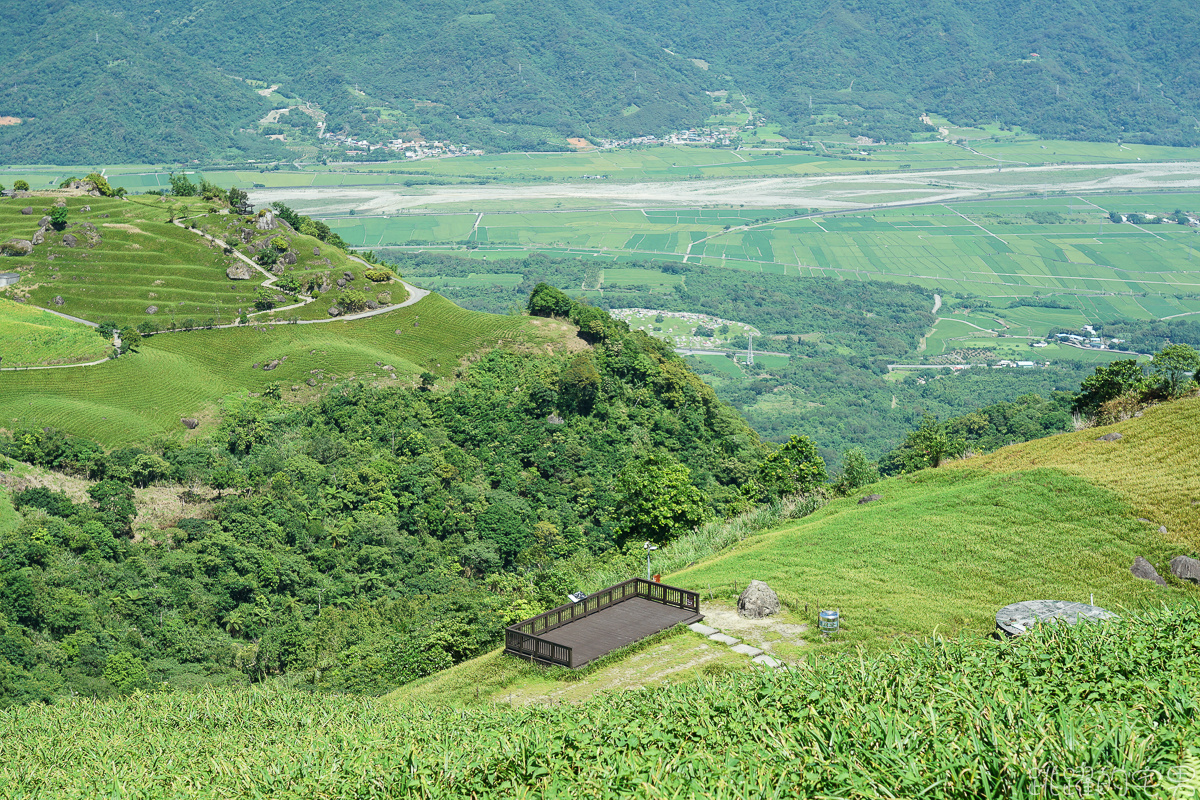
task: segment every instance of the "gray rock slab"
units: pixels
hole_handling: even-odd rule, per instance
[[[766,654],[762,654],[754,657],[751,661],[771,668],[779,668],[783,663]]]
[[[1178,578],[1196,582],[1200,582],[1200,560],[1195,559],[1185,556],[1177,556],[1170,561],[1170,571]]]
[[[1074,626],[1079,620],[1101,621],[1109,619],[1116,619],[1116,615],[1102,608],[1081,603],[1049,600],[1021,601],[1003,608],[996,614],[996,625],[1010,636],[1016,636],[1024,633],[1030,628],[1040,623],[1059,622]]]
[[[731,647],[732,652],[733,651],[753,658],[763,654],[762,650],[747,644],[738,644]]]
[[[721,633],[717,633],[709,636],[708,638],[712,641],[728,645],[736,645],[741,640]]]
[[[1131,573],[1136,577],[1144,580],[1148,580],[1164,586],[1167,585],[1165,581],[1148,561],[1139,555],[1135,560],[1131,568]]]
[[[719,632],[719,630],[705,625],[698,622],[688,625],[689,629],[704,636],[708,637]]]

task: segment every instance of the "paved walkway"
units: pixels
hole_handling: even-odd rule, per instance
[[[767,654],[761,649],[742,642],[737,638],[723,633],[718,629],[704,624],[700,621],[687,626],[693,631],[717,643],[728,645],[732,651],[745,655],[757,664],[772,668],[781,668],[787,665]]]

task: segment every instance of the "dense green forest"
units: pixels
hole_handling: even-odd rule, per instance
[[[1038,370],[934,371],[896,381],[887,379],[887,366],[911,354],[932,322],[932,292],[911,284],[777,276],[687,264],[685,283],[669,291],[654,291],[648,286],[623,286],[588,294],[594,304],[607,308],[639,307],[707,314],[753,325],[765,335],[756,341],[756,348],[791,354],[787,367],[741,366],[744,376],[734,377],[699,359],[688,358],[689,366],[714,386],[719,397],[737,409],[763,438],[781,442],[796,434],[811,437],[828,463],[838,465],[844,452],[857,446],[875,461],[899,446],[928,413],[941,420],[967,415],[984,405],[1024,403],[1020,416],[1036,415],[1038,422],[994,429],[979,436],[978,448],[985,449],[1069,428],[1071,421],[1052,400],[1057,392],[1074,392],[1092,367],[1068,360]],[[488,262],[489,273],[519,273],[523,280],[517,285],[439,283],[438,278],[462,278],[480,269],[477,261],[439,254],[383,251],[403,272],[433,286],[464,307],[495,312],[515,308],[538,281],[546,281],[570,292],[595,283],[600,263],[542,256]],[[632,262],[628,266],[676,274],[686,269],[674,262]],[[1020,398],[1029,395],[1050,406],[1034,408]]]
[[[65,693],[104,695],[121,690],[113,656],[124,651],[138,662],[139,685],[237,683],[289,672],[320,688],[376,692],[476,654],[495,643],[504,624],[559,604],[597,564],[620,559],[630,543],[636,572],[643,539],[661,539],[797,489],[787,465],[812,462],[819,481],[826,471],[803,447],[770,453],[743,421],[664,344],[544,287],[554,311],[573,317],[592,344],[554,355],[491,351],[441,386],[432,374],[413,390],[346,385],[308,407],[285,404],[273,393],[226,404],[220,431],[183,445],[171,438],[106,453],[93,443],[40,428],[17,430],[2,443],[5,456],[89,480],[86,500],[35,486],[12,497],[24,520],[0,535],[0,703],[47,699]],[[164,531],[134,523],[134,488],[167,484],[196,512]]]
[[[923,112],[940,112],[961,125],[991,121],[1057,137],[1183,145],[1200,143],[1200,91],[1194,78],[1200,67],[1192,33],[1200,23],[1200,9],[1181,0],[1144,6],[1089,0],[1076,5],[872,0],[839,3],[667,2],[645,9],[603,0],[579,0],[547,6],[526,0],[446,1],[398,4],[367,0],[333,6],[313,0],[233,4],[208,0],[57,0],[48,4],[17,4],[0,11],[10,35],[0,46],[9,79],[0,90],[0,114],[20,117],[22,124],[0,128],[0,152],[8,163],[131,161],[256,158],[278,151],[278,144],[238,132],[265,111],[268,103],[235,77],[271,82],[286,97],[319,103],[332,130],[358,136],[398,136],[419,131],[428,139],[450,139],[501,150],[562,148],[567,135],[594,137],[656,133],[702,123],[714,109],[707,91],[740,90],[791,138],[848,133],[896,141],[927,129],[918,119]]]

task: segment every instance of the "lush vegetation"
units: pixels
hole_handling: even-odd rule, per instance
[[[432,364],[409,385],[387,378],[380,386],[344,385],[307,407],[285,403],[279,383],[264,384],[261,397],[226,400],[219,429],[184,444],[172,436],[109,451],[43,426],[21,426],[3,448],[12,458],[84,478],[85,498],[33,486],[13,498],[25,519],[1,540],[0,611],[14,638],[5,696],[16,702],[73,692],[101,695],[123,690],[112,665],[132,657],[140,686],[164,681],[180,686],[261,679],[286,672],[318,687],[377,692],[480,652],[497,639],[502,624],[557,604],[596,565],[623,558],[618,549],[647,537],[658,541],[786,492],[813,490],[825,474],[811,444],[800,441],[773,454],[665,345],[545,286],[529,299],[534,313],[566,312],[588,341],[534,359],[506,347],[469,356],[474,363]],[[181,504],[163,528],[136,518],[135,487],[174,483]],[[204,338],[250,331],[219,331],[156,336],[114,366],[142,359],[160,338],[213,351]],[[471,339],[427,314],[426,300],[413,307],[413,327],[433,327],[463,348]],[[491,318],[459,311],[470,320],[497,320],[532,328],[576,329],[555,319]],[[213,373],[237,379],[245,372],[214,367]]]
[[[80,700],[0,711],[0,779],[18,796],[90,797],[128,793],[147,798],[254,794],[278,798],[341,797],[679,796],[742,797],[924,795],[937,798],[1081,795],[1153,797],[1194,792],[1200,772],[1194,688],[1200,677],[1194,650],[1200,643],[1200,611],[1192,604],[1101,625],[1050,626],[1010,641],[970,639],[908,643],[872,657],[824,660],[789,672],[755,672],[684,683],[655,691],[622,693],[581,704],[517,710],[501,707],[473,711],[387,705],[373,700],[258,691],[142,695],[137,702]]]

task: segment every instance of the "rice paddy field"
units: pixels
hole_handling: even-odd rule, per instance
[[[415,375],[427,371],[439,375],[452,374],[461,359],[480,349],[514,343],[547,344],[561,340],[567,327],[526,318],[491,315],[465,311],[435,294],[411,306],[371,318],[311,325],[283,325],[157,334],[142,341],[139,351],[96,366],[55,370],[6,372],[0,382],[0,427],[47,426],[94,439],[108,446],[144,440],[161,433],[182,433],[181,417],[200,418],[202,428],[217,415],[223,398],[246,392],[258,392],[274,382],[280,384],[286,398],[303,398],[327,391],[333,384],[353,378],[411,386]],[[265,372],[262,367],[272,361],[280,362],[275,370]]]

